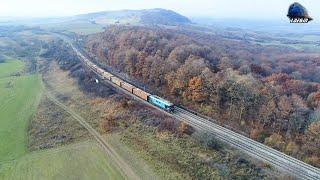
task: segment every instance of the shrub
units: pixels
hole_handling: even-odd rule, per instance
[[[298,153],[299,149],[299,147],[295,142],[291,141],[287,144],[285,151],[287,154],[292,155],[296,155]]]
[[[6,58],[2,55],[0,55],[0,63],[4,63]]]
[[[261,127],[257,127],[253,128],[250,132],[250,138],[256,140],[260,142],[264,142],[265,138],[268,136],[264,129]]]
[[[161,133],[161,131],[167,131],[176,132],[177,128],[177,125],[176,125],[174,120],[170,118],[167,118],[165,119],[161,121],[160,122],[160,126],[159,124],[158,129]]]
[[[320,165],[320,158],[316,156],[312,156],[307,158],[306,158],[305,162],[307,162],[307,163],[312,165],[315,166],[319,167]]]
[[[117,125],[116,119],[115,118],[111,116],[108,116],[104,118],[100,123],[100,128],[102,132],[106,133],[111,132],[113,128]]]
[[[216,138],[213,134],[206,132],[202,133],[198,133],[194,136],[196,140],[206,148],[209,149],[220,150],[222,146],[221,142],[218,140]]]
[[[184,122],[181,122],[178,128],[179,135],[180,133],[181,135],[184,134],[191,135],[194,131],[194,130],[191,126]]]
[[[285,143],[282,136],[279,134],[275,133],[270,136],[271,137],[266,138],[265,143],[266,144],[273,148],[280,150],[284,149],[285,145]]]

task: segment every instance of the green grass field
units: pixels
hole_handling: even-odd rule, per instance
[[[0,156],[0,180],[4,179],[15,180],[32,180],[37,179],[41,180],[58,179],[123,179],[123,176],[113,163],[109,156],[107,156],[95,141],[86,141],[75,144],[68,145],[50,149],[30,152],[28,149],[28,135],[27,131],[30,120],[37,109],[43,90],[42,83],[40,75],[25,75],[15,76],[18,72],[22,72],[25,65],[22,61],[14,60],[10,60],[0,64]]]
[[[16,60],[10,60],[12,61],[7,61],[4,63],[0,63],[0,76],[1,80],[2,78],[10,76],[10,75],[18,72],[23,70],[24,64],[23,62]]]
[[[96,143],[92,141],[87,141],[79,143],[65,146],[59,148],[40,151],[33,152],[23,157],[16,161],[6,163],[0,166],[0,179],[25,180],[34,180],[73,179],[120,179],[124,179],[121,173],[112,165],[110,165],[110,160]]]
[[[9,76],[23,70],[24,64],[22,61],[12,60],[2,64],[0,64],[0,135],[0,161],[9,160],[14,159],[21,156],[27,152],[27,130],[28,122],[32,115],[35,111],[39,101],[41,94],[42,89],[40,75],[13,76]]]
[[[71,32],[75,32],[75,33],[84,35],[96,33],[104,31],[103,26],[98,24],[92,24],[88,22],[67,22],[69,23],[55,24],[45,25],[41,26],[42,28],[50,30],[62,30]]]

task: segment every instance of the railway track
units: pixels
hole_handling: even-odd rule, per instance
[[[259,159],[263,160],[280,169],[298,178],[303,179],[320,179],[320,173],[319,169],[312,166],[271,148],[253,140],[244,136],[234,132],[228,129],[213,123],[203,118],[197,116],[189,112],[178,107],[177,106],[173,115],[179,119],[183,119],[183,120],[196,128],[209,132],[215,135],[219,139],[247,153]]]
[[[194,127],[194,128],[214,134],[217,138],[246,153],[256,158],[266,162],[281,170],[286,172],[290,175],[300,179],[316,180],[320,180],[320,169],[314,167],[301,161],[269,147],[228,129],[214,123],[208,120],[190,112],[179,107],[175,107],[175,112],[171,114],[164,111],[163,112],[181,121],[183,121]],[[80,58],[80,59],[89,61],[76,47],[72,45],[71,41],[67,40],[67,41]],[[99,76],[99,73],[95,72],[93,67],[89,67],[89,68]],[[148,105],[156,107],[150,104]]]

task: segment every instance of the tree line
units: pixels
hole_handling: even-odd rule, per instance
[[[246,42],[227,40],[215,35],[189,31],[147,27],[114,26],[107,28],[106,32],[88,36],[85,44],[87,52],[92,56],[97,58],[100,64],[113,67],[129,75],[133,78],[149,86],[154,92],[175,102],[219,120],[222,123],[244,132],[252,138],[316,166],[320,167],[320,70],[320,57],[315,54],[296,51],[290,48],[284,47],[254,45]]]

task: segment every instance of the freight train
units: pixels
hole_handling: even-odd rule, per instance
[[[142,90],[127,82],[126,82],[110,73],[105,71],[90,61],[84,58],[83,58],[87,66],[91,67],[92,69],[100,75],[103,80],[107,80],[132,94],[166,111],[172,113],[174,110],[174,104],[169,101],[155,95],[151,95],[151,94],[143,90]]]

